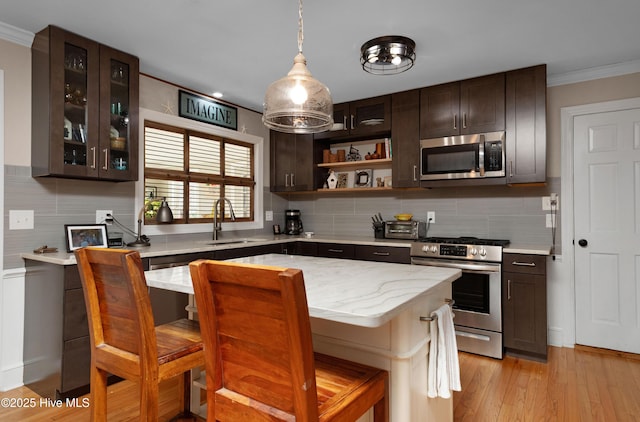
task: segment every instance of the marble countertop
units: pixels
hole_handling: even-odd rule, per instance
[[[460,277],[461,271],[457,269],[412,265],[373,262],[328,258],[273,254],[267,254],[243,258],[231,259],[226,262],[249,263],[287,268],[297,268],[303,271],[310,315],[312,317],[366,327],[378,327],[388,322],[433,288],[444,282],[451,282]],[[188,266],[178,267],[146,271],[147,284],[152,287],[193,294]]]

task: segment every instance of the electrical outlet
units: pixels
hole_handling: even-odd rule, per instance
[[[34,229],[34,210],[9,210],[9,230],[17,230]]]
[[[112,223],[106,221],[108,217],[106,216],[109,214],[113,214],[113,210],[96,210],[96,224],[105,224],[109,225]]]
[[[559,199],[557,194],[556,193],[552,193],[548,196],[542,197],[542,210],[547,211],[551,210],[553,204],[554,209],[557,210],[559,209]]]
[[[273,211],[269,210],[267,211],[265,211],[265,221],[273,221]]]
[[[435,224],[435,212],[433,211],[428,211],[427,214],[427,221],[431,223],[429,224]]]

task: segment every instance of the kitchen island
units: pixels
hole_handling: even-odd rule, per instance
[[[453,416],[451,399],[427,399],[427,369],[429,345],[429,323],[420,321],[420,316],[428,316],[451,296],[451,283],[460,276],[460,270],[443,268],[301,256],[268,254],[234,259],[229,261],[299,269],[303,270],[315,350],[324,353],[388,370],[390,374],[390,420],[396,422],[413,421],[451,421]],[[193,290],[187,266],[146,271],[148,286],[192,294]],[[369,420],[370,415],[365,415],[363,421]]]

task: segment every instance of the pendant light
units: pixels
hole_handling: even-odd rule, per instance
[[[303,36],[302,1],[299,0],[298,54],[294,57],[294,65],[286,76],[272,83],[268,88],[265,95],[263,115],[263,122],[268,128],[282,132],[304,134],[322,132],[330,129],[333,124],[333,104],[329,89],[324,84],[313,78],[306,66],[306,60],[302,52]]]
[[[389,75],[401,73],[409,69],[413,66],[416,57],[415,52],[415,42],[409,38],[402,36],[382,36],[368,41],[361,46],[361,64],[364,70],[369,73],[379,75]]]

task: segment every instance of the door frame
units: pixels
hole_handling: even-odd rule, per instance
[[[561,212],[561,218],[563,222],[561,230],[563,256],[565,260],[566,272],[568,279],[568,288],[566,300],[566,313],[564,339],[564,345],[571,347],[576,344],[576,311],[575,288],[575,245],[573,244],[574,236],[574,165],[573,161],[574,147],[574,118],[584,115],[619,111],[640,108],[640,97],[582,105],[561,108],[561,190],[563,198]]]

